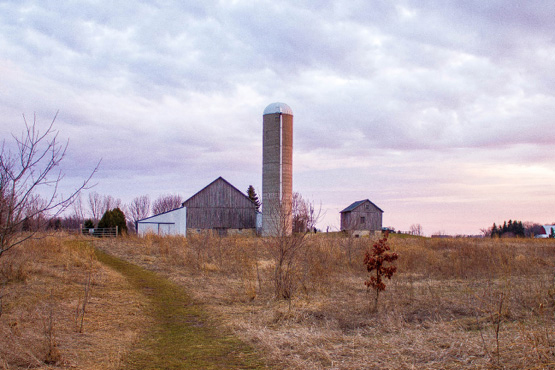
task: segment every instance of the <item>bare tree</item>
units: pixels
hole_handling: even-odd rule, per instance
[[[294,191],[292,201],[292,223],[293,233],[302,233],[312,231],[315,229],[315,225],[320,216],[320,211],[316,212],[315,208],[313,203],[304,199],[303,198],[300,193]]]
[[[46,227],[47,223],[47,217],[44,213],[38,212],[42,209],[47,205],[46,200],[42,199],[39,195],[34,195],[30,197],[25,210],[24,211],[24,217],[22,225],[22,231],[40,231]]]
[[[73,211],[71,217],[82,222],[84,221],[85,217],[85,212],[82,199],[82,195],[78,193],[78,195],[75,199],[74,203],[72,205],[72,209]]]
[[[296,291],[299,280],[301,265],[301,258],[303,253],[307,253],[308,244],[306,238],[309,231],[313,229],[318,219],[318,214],[314,210],[314,206],[310,202],[303,200],[299,193],[294,193],[293,204],[291,207],[283,206],[279,209],[273,211],[274,217],[271,219],[277,224],[271,225],[270,229],[278,231],[276,235],[268,237],[268,241],[267,245],[274,260],[274,285],[276,298],[290,300]],[[302,226],[300,231],[291,234],[292,224],[295,224],[295,214],[297,217],[297,222]]]
[[[68,143],[60,144],[58,140],[58,132],[53,129],[57,114],[44,132],[40,132],[34,116],[32,124],[28,124],[24,116],[25,129],[20,137],[13,136],[15,143],[15,148],[12,152],[3,141],[0,153],[0,257],[7,251],[14,247],[35,236],[37,231],[52,219],[57,217],[71,205],[81,190],[86,189],[98,166],[93,169],[89,177],[67,196],[59,196],[58,189],[63,178],[63,174],[60,169],[60,164],[65,156]],[[36,229],[23,232],[24,223],[30,219],[39,220]]]
[[[96,225],[105,212],[113,209],[122,207],[122,203],[120,199],[115,198],[110,195],[102,195],[96,192],[91,192],[93,193],[89,193],[89,206],[91,215],[93,220]]]
[[[133,199],[131,203],[128,207],[129,214],[131,218],[134,223],[149,216],[150,214],[150,197],[147,195],[143,195]]]
[[[95,225],[96,225],[104,213],[104,206],[103,197],[99,194],[96,192],[91,192],[93,193],[89,193],[88,197],[89,203],[89,208],[92,219]]]
[[[305,240],[306,233],[299,233],[291,234],[292,222],[292,208],[288,207],[281,207],[281,209],[275,209],[272,211],[273,217],[269,220],[273,223],[269,229],[276,233],[268,237],[267,245],[274,261],[274,274],[273,278],[274,282],[275,296],[278,299],[285,299],[290,300],[296,287],[296,272],[298,268],[299,256],[306,245]]]
[[[536,235],[542,234],[544,232],[543,227],[543,226],[537,223],[533,222],[524,222],[524,226],[525,234],[526,237],[532,237]]]
[[[162,195],[156,199],[153,204],[152,208],[153,214],[158,214],[170,211],[177,208],[181,207],[183,202],[183,198],[179,195]]]
[[[422,230],[422,226],[419,224],[414,224],[410,226],[410,232],[412,235],[421,236],[423,235]]]
[[[116,208],[122,208],[122,203],[120,199],[119,198],[115,198],[110,195],[105,195],[103,198],[103,210],[102,214],[103,214],[107,211],[112,210]]]

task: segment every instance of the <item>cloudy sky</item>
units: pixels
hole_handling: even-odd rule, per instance
[[[250,183],[261,190],[262,111],[274,101],[286,102],[294,111],[294,189],[323,208],[320,227],[339,228],[339,211],[354,201],[368,198],[384,210],[384,225],[407,231],[412,224],[421,224],[425,233],[476,233],[495,222],[512,219],[550,223],[555,221],[555,27],[555,2],[534,0],[521,2],[417,0],[291,1],[239,0],[219,1],[92,1],[0,1],[0,136],[4,139],[22,131],[23,114],[47,125],[59,110],[56,126],[61,136],[71,141],[64,166],[66,187],[77,183],[102,158],[94,190],[127,202],[140,195],[181,194],[185,199],[221,175],[244,192]]]

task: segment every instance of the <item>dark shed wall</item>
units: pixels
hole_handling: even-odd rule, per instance
[[[235,229],[247,229],[256,227],[256,206],[242,193],[222,178],[219,178],[193,196],[183,203],[187,209],[187,227],[193,229],[212,229],[216,228]]]

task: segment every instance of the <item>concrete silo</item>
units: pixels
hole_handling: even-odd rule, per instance
[[[292,161],[293,139],[293,112],[287,104],[277,102],[269,105],[265,108],[263,115],[263,150],[262,203],[263,207],[262,218],[262,236],[290,235],[292,231]]]

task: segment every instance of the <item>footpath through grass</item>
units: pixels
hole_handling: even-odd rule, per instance
[[[192,302],[182,288],[150,271],[97,250],[96,253],[98,260],[123,274],[133,286],[145,295],[149,307],[147,313],[154,319],[155,324],[146,332],[145,336],[125,359],[124,369],[266,369],[267,367],[253,349],[233,336],[222,332],[208,320],[207,315],[200,306]]]

